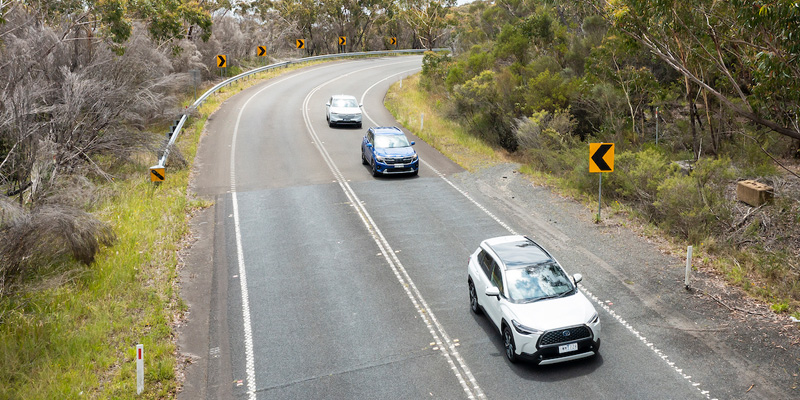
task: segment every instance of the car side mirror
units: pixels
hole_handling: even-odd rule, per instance
[[[411,145],[413,145],[411,146],[415,145],[415,141],[411,141],[410,144]]]
[[[367,142],[366,147],[371,148],[374,146],[370,143],[368,143]]]
[[[492,287],[487,287],[485,291],[485,295],[488,297],[496,297],[499,301],[500,292],[498,288],[494,286],[490,286]]]
[[[326,107],[327,105],[329,108],[330,104],[331,103],[326,103]]]
[[[363,107],[363,104],[359,104],[359,107]]]
[[[582,275],[578,273],[577,273],[573,275],[573,280],[576,285],[580,282],[582,281]]]

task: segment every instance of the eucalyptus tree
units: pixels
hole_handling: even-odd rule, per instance
[[[421,46],[431,50],[437,45],[437,41],[449,32],[447,29],[455,25],[455,21],[448,17],[451,8],[456,5],[456,0],[403,0],[398,2],[399,10],[400,14],[415,31]]]
[[[629,35],[685,77],[687,98],[691,99],[692,86],[711,96],[735,114],[756,125],[800,141],[800,127],[797,122],[800,112],[800,28],[798,21],[800,9],[795,1],[780,0],[766,3],[741,0],[720,1],[716,0],[614,0],[584,0],[614,26]]]
[[[294,26],[300,36],[302,36],[295,39],[304,39],[306,43],[305,48],[306,53],[310,55],[316,51],[317,44],[314,37],[315,28],[319,22],[321,11],[321,2],[314,0],[277,0],[272,3],[274,8],[279,12],[281,16]]]

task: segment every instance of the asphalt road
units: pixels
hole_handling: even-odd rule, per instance
[[[194,355],[196,367],[188,371],[183,398],[335,399],[502,398],[693,399],[746,397],[740,389],[751,383],[747,365],[726,355],[724,346],[709,347],[713,340],[686,333],[687,320],[638,288],[627,289],[622,281],[639,278],[625,266],[653,262],[656,280],[677,280],[681,271],[663,266],[675,261],[652,259],[646,249],[632,251],[622,263],[602,253],[603,239],[585,240],[569,223],[588,223],[565,213],[557,197],[550,195],[519,203],[514,190],[472,179],[456,165],[416,137],[416,148],[423,162],[419,177],[372,177],[360,160],[360,140],[369,125],[397,125],[382,104],[388,85],[420,69],[421,56],[335,62],[306,68],[259,84],[228,100],[208,123],[197,160],[192,190],[216,203],[202,219],[201,237],[188,258],[199,289],[188,301],[199,305],[190,312],[201,322],[184,335],[182,347]],[[469,312],[466,279],[467,257],[484,238],[512,233],[529,234],[554,252],[570,273],[584,273],[584,290],[594,298],[603,324],[600,356],[552,366],[511,365],[504,357],[501,339],[487,319]],[[364,100],[364,129],[327,127],[325,103],[330,94],[350,94]],[[761,384],[754,393],[765,397],[776,394]],[[723,362],[708,362],[709,353]],[[608,298],[625,303],[619,309]]]

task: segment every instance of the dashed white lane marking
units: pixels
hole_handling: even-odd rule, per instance
[[[267,89],[282,82],[310,72],[332,66],[324,66],[319,68],[298,73],[272,83],[259,90],[246,100],[242,106],[237,117],[231,140],[230,165],[230,173],[231,191],[235,234],[242,301],[243,331],[246,363],[245,367],[247,386],[247,395],[249,400],[256,400],[256,387],[252,330],[246,270],[243,254],[237,192],[236,193],[235,156],[236,145],[240,122],[244,111],[251,100]]]
[[[443,354],[462,388],[469,399],[485,399],[486,397],[464,360],[456,349],[457,343],[453,341],[444,329],[427,303],[377,225],[334,162],[318,137],[308,114],[308,103],[313,94],[326,85],[348,75],[376,67],[371,67],[349,73],[330,80],[313,89],[307,96],[302,107],[307,128],[315,145],[332,172],[343,191],[357,211],[360,217],[378,246],[382,255],[387,262],[420,316],[425,323],[436,344],[435,348]],[[410,72],[420,68],[401,72],[392,76]]]
[[[650,349],[681,377],[694,387],[705,397],[710,400],[718,400],[712,398],[708,390],[702,390],[699,383],[693,382],[690,376],[684,373],[682,369],[676,366],[674,362],[670,361],[667,355],[657,348],[620,316],[616,313],[606,304],[595,296],[581,285],[579,285],[580,289],[617,321]],[[467,193],[454,184],[441,173],[428,163],[421,159],[422,164],[423,164],[437,175],[449,185],[461,194],[501,226],[513,235],[519,234],[507,224],[501,220],[485,207],[475,200]],[[365,112],[364,110],[364,116],[370,120],[373,125],[380,125]],[[378,84],[377,83],[366,90],[368,91]],[[362,96],[362,104],[367,91]]]
[[[708,399],[712,400],[709,390],[702,390],[699,383],[692,381],[691,376],[684,373],[682,369],[676,366],[674,362],[670,361],[669,357],[665,354],[637,330],[613,310],[609,306],[608,304],[597,297],[582,285],[579,284],[580,289],[590,298],[614,318],[618,322],[630,332],[645,345],[649,348],[681,377],[698,390],[704,396]]]

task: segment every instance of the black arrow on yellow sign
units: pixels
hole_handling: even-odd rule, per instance
[[[225,64],[227,63],[226,59],[226,55],[217,55],[217,63],[219,68],[224,68],[228,65]]]
[[[396,46],[397,42],[397,41],[396,37],[391,37],[390,40],[390,44],[394,46]]]
[[[614,143],[590,143],[590,165],[589,172],[613,172],[614,158]]]
[[[297,39],[296,42],[296,46],[298,49],[302,49],[305,48],[305,43],[304,39]]]
[[[265,56],[267,51],[266,48],[266,46],[258,46],[258,56]]]
[[[346,37],[344,36],[340,36],[339,39],[339,45],[344,46],[346,45]]]

